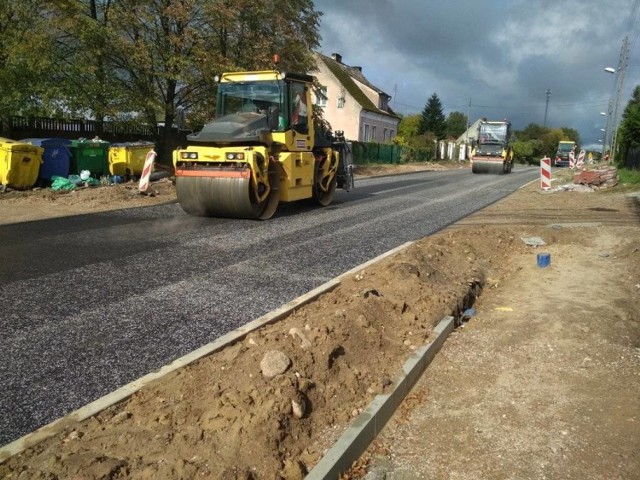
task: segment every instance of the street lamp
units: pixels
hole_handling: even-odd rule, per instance
[[[609,73],[615,74],[616,72],[616,70],[614,68],[610,67],[605,67],[604,70],[605,71]]]

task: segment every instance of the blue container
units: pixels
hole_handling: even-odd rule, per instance
[[[50,182],[53,175],[54,176],[68,177],[70,171],[71,149],[72,141],[67,139],[59,138],[29,138],[20,141],[44,148],[43,159],[43,163],[40,167],[38,180]]]
[[[538,267],[544,268],[549,266],[550,264],[550,253],[538,253],[537,256],[537,263]]]

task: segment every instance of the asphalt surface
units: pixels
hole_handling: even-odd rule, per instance
[[[321,209],[301,203],[281,206],[275,216],[266,222],[190,217],[176,204],[123,210],[3,226],[0,235],[0,309],[3,313],[0,356],[0,446],[10,442],[66,414],[272,310],[352,268],[403,243],[425,237],[507,195],[539,175],[539,169],[518,167],[509,175],[472,175],[468,169],[418,173],[358,180],[352,192],[339,192],[332,206]]]

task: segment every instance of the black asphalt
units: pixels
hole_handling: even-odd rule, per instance
[[[427,236],[516,190],[539,175],[537,168],[518,168],[509,175],[472,175],[469,169],[440,172],[427,172],[360,180],[352,192],[339,192],[331,207],[318,208],[302,203],[281,206],[274,218],[265,222],[189,217],[175,204],[0,226],[0,310],[2,317],[0,343],[0,445],[6,444],[64,415],[270,311],[346,271],[398,245]]]

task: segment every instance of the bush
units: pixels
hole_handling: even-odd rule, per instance
[[[434,148],[430,146],[419,147],[415,147],[403,146],[400,155],[400,163],[412,163],[425,162],[430,161],[434,159]]]

